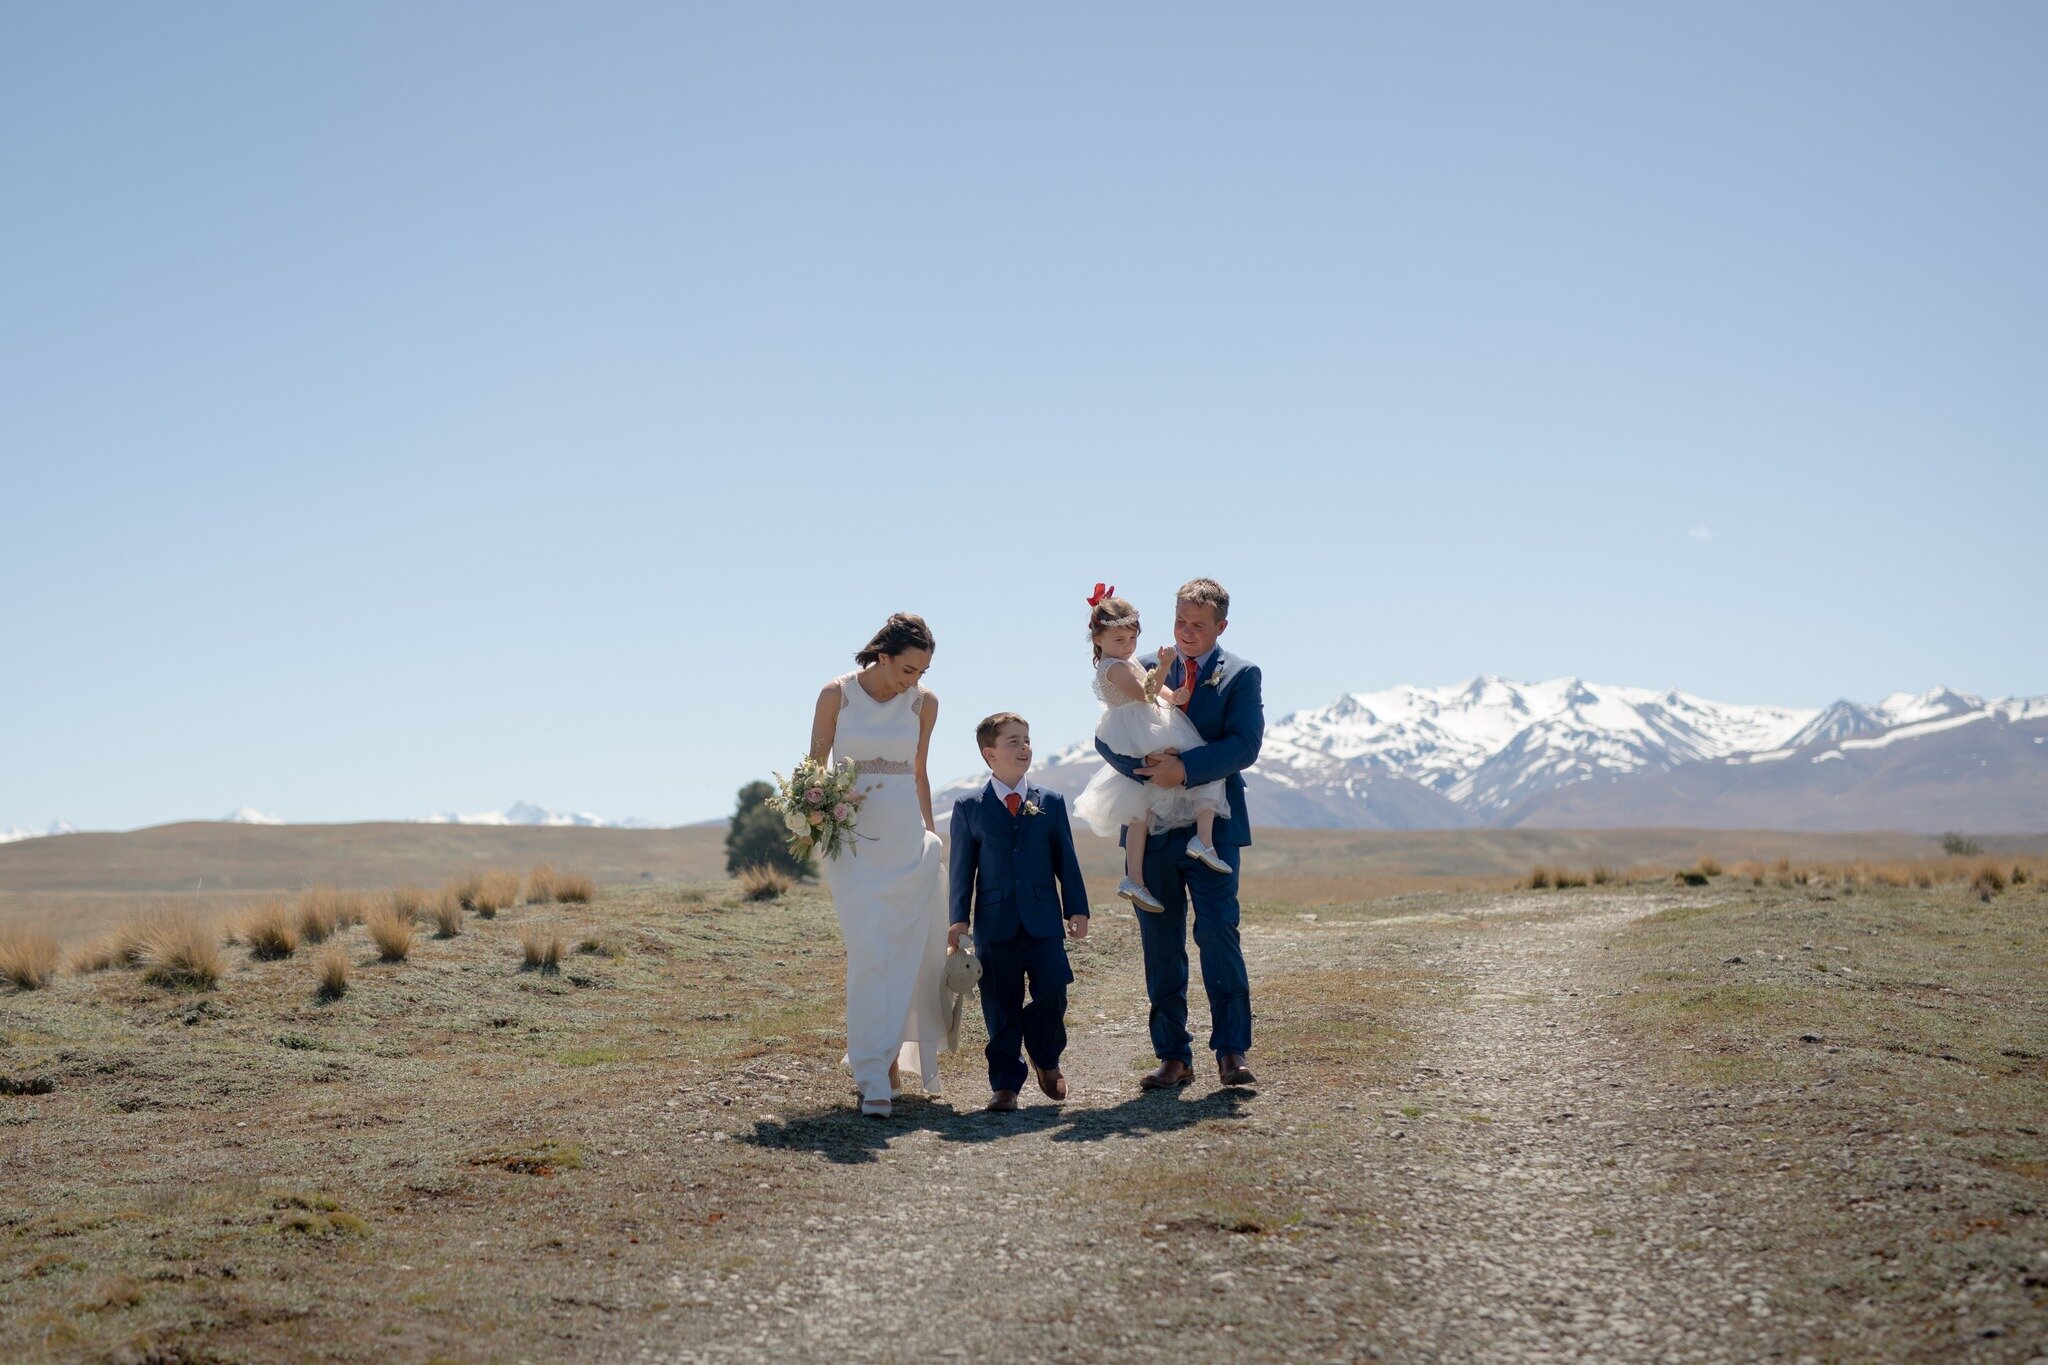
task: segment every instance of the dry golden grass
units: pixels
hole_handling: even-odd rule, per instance
[[[749,901],[763,901],[776,899],[785,894],[793,887],[794,881],[787,873],[766,864],[742,869],[736,878],[743,898]]]
[[[1552,873],[1550,867],[1543,865],[1538,865],[1532,868],[1526,879],[1526,886],[1531,889],[1549,889],[1552,885]]]
[[[59,945],[56,936],[45,928],[23,925],[0,926],[0,978],[23,990],[33,990],[48,983],[55,973],[59,957]]]
[[[379,952],[381,960],[388,962],[399,962],[407,960],[414,938],[414,922],[410,916],[400,914],[392,903],[373,907],[364,924]]]
[[[166,988],[211,989],[227,968],[216,931],[192,912],[180,910],[154,914],[143,920],[135,960],[143,969],[143,980]]]
[[[460,905],[453,896],[443,892],[431,898],[426,908],[426,914],[434,926],[436,938],[453,938],[460,933],[465,918]]]
[[[393,888],[389,894],[389,902],[394,912],[409,922],[418,922],[426,912],[434,895],[416,886],[406,885]]]
[[[336,921],[334,905],[330,899],[309,892],[301,894],[297,909],[299,937],[308,945],[323,942],[341,927]]]
[[[588,904],[594,897],[595,889],[593,878],[582,871],[558,874],[555,884],[556,899],[564,903]]]
[[[316,997],[324,1002],[338,1000],[347,992],[350,981],[350,965],[348,957],[339,944],[329,944],[317,958]]]
[[[1589,873],[1589,879],[1592,885],[1609,885],[1618,879],[1613,868],[1605,864],[1596,864]]]
[[[298,917],[283,901],[274,900],[261,903],[248,912],[241,920],[238,931],[239,937],[248,941],[252,957],[261,960],[275,960],[291,956],[299,946],[300,932]]]
[[[1698,860],[1696,865],[1699,871],[1710,877],[1722,875],[1724,866],[1713,856],[1702,856]]]
[[[496,912],[518,904],[521,891],[521,876],[515,872],[498,871],[485,874],[478,883],[476,894],[476,911],[487,918],[495,917]]]
[[[537,923],[529,923],[521,927],[522,969],[549,973],[557,971],[565,949],[563,938],[551,928]]]
[[[480,912],[479,898],[482,881],[482,873],[470,872],[450,880],[445,886],[445,891],[454,897],[464,911]]]
[[[547,904],[556,901],[557,872],[551,864],[541,864],[531,869],[527,875],[523,900],[530,904]]]

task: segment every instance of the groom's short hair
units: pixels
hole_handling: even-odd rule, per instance
[[[1197,578],[1184,584],[1177,592],[1177,602],[1206,605],[1212,608],[1219,623],[1227,621],[1230,601],[1229,593],[1215,580],[1207,578]]]
[[[1025,726],[1028,731],[1028,722],[1021,716],[1013,712],[1006,711],[993,714],[982,720],[977,726],[976,735],[978,749],[987,749],[995,744],[1004,726],[1013,723]]]

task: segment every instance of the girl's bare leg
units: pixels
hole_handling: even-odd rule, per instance
[[[1143,886],[1143,868],[1148,828],[1147,821],[1132,821],[1125,826],[1126,877]]]
[[[1213,829],[1216,816],[1216,808],[1212,806],[1198,807],[1196,822],[1197,834],[1202,842],[1213,849],[1214,845]]]

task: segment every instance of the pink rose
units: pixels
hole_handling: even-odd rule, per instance
[[[851,807],[843,802],[835,806],[833,813],[834,819],[841,822],[847,821],[851,814]]]
[[[823,790],[817,787],[811,787],[806,793],[806,800],[813,805],[820,805],[823,801]]]

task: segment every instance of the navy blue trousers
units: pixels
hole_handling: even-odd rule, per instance
[[[1160,914],[1137,909],[1150,1009],[1150,1032],[1156,1058],[1192,1064],[1192,1037],[1187,1028],[1189,969],[1187,920],[1192,899],[1194,937],[1213,1021],[1208,1046],[1212,1052],[1246,1053],[1250,1050],[1252,1017],[1248,977],[1240,944],[1238,891],[1242,849],[1227,845],[1216,850],[1233,870],[1227,876],[1186,857],[1186,847],[1195,830],[1187,826],[1148,837],[1143,868],[1145,885],[1166,907]]]
[[[1074,978],[1061,937],[1037,938],[1020,932],[1008,941],[976,945],[983,971],[979,986],[980,1002],[989,1040],[985,1049],[991,1090],[1021,1090],[1028,1075],[1024,1055],[1039,1069],[1057,1069],[1067,1041],[1065,1022],[1067,987]]]

